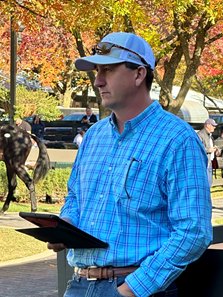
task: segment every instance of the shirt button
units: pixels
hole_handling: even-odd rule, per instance
[[[111,165],[109,168],[109,171],[113,170],[112,169]]]
[[[122,141],[120,141],[119,140],[118,145],[121,145],[122,143]]]
[[[103,194],[102,195],[101,193],[100,198],[103,198]]]

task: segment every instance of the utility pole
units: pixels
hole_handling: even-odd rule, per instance
[[[13,17],[11,17],[10,22],[10,67],[10,113],[9,111],[10,124],[13,124],[14,122],[15,109],[16,99],[16,82],[17,62],[17,34],[13,26]]]

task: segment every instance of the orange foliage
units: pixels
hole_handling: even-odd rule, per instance
[[[45,22],[43,23],[39,23],[40,27],[35,31],[25,27],[25,29],[21,32],[17,33],[19,43],[17,49],[17,68],[19,73],[22,70],[33,71],[38,74],[39,78],[43,85],[50,86],[61,79],[61,74],[67,71],[67,62],[74,59],[77,54],[75,50],[75,41],[72,35],[66,32],[60,27],[51,26]],[[10,25],[8,20],[0,29],[0,34],[1,38],[0,47],[1,58],[0,67],[7,75],[9,74],[10,44]]]
[[[222,37],[211,44],[205,48],[202,56],[200,68],[199,66],[199,76],[205,78],[209,76],[212,77],[216,76],[223,75],[223,37]],[[220,24],[210,31],[210,35],[213,36],[222,32],[223,32],[223,24]]]

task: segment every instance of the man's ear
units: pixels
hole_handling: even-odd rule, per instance
[[[141,66],[140,65],[137,69],[136,76],[136,86],[140,86],[145,79],[147,74],[147,69],[145,67]]]

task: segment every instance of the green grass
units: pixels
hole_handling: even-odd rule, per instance
[[[211,188],[211,195],[212,199],[219,199],[223,198],[223,187],[221,186],[216,187],[218,186]]]
[[[49,212],[53,213],[56,212],[56,213],[60,211],[62,204],[57,203],[53,204],[40,203],[40,201],[37,206],[38,207],[37,211],[40,212]],[[8,210],[6,211],[9,212],[18,212],[23,211],[27,212],[31,211],[31,207],[30,203],[25,203],[11,202]],[[0,209],[2,208],[3,204],[3,202],[0,202]]]
[[[13,229],[15,228],[7,227],[0,227],[0,263],[7,261],[12,260],[18,259],[30,256],[47,251],[47,244],[32,237],[18,232]],[[54,204],[38,203],[38,212],[42,212],[59,213],[60,209],[62,205],[60,204]],[[16,203],[14,202],[10,204],[9,210],[5,213],[25,211],[30,212],[30,203]],[[0,202],[0,209],[3,205],[3,202]]]
[[[0,227],[0,263],[5,261],[18,259],[36,254],[47,251],[46,243],[42,242],[31,237],[20,233],[16,231],[12,228],[8,228]],[[42,212],[59,213],[62,205],[58,203],[52,204],[38,203],[38,212]],[[23,203],[11,202],[8,212],[30,211],[30,203]],[[223,198],[223,187],[214,187],[211,190],[212,201],[214,199],[219,199]],[[212,223],[215,225],[223,225],[223,218],[215,218]],[[0,202],[0,208],[3,206],[3,202]]]
[[[212,222],[213,226],[222,225],[223,225],[223,218],[217,218],[212,220],[214,221]]]
[[[8,228],[0,227],[0,263],[7,261],[12,260],[23,258],[25,257],[34,255],[48,250],[47,247],[46,243],[43,242],[35,239],[35,238],[22,234],[16,231],[12,228]]]
[[[221,203],[220,199],[222,199],[223,202],[223,187],[223,186],[215,186],[217,187],[212,187],[211,190],[211,196],[213,204],[214,204],[214,202],[220,201]],[[215,226],[216,225],[223,225],[223,218],[216,218],[212,220],[212,224]],[[217,170],[217,178],[221,178],[221,170]],[[222,205],[219,206],[222,208],[223,208],[223,203],[222,201]]]

